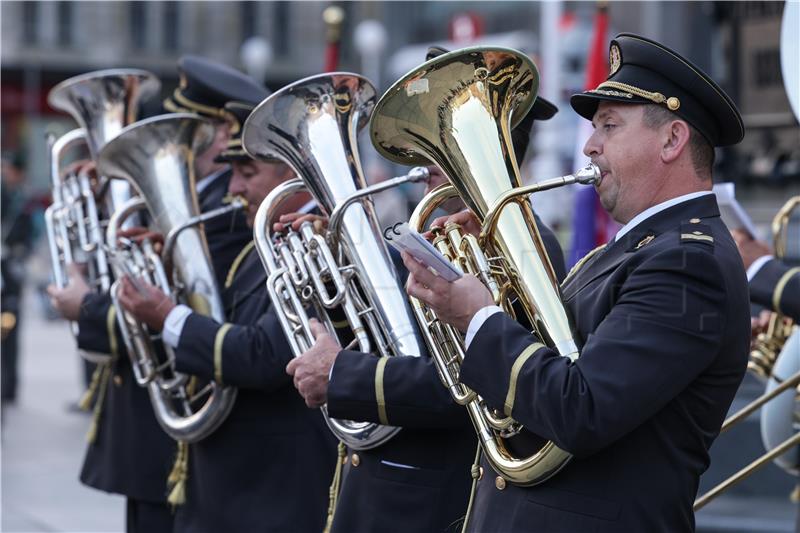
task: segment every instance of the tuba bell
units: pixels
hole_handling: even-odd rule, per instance
[[[158,91],[160,83],[155,76],[145,71],[130,69],[115,69],[92,72],[68,79],[60,83],[49,92],[48,101],[52,107],[69,113],[81,127],[56,138],[48,136],[53,203],[45,211],[45,221],[54,280],[57,287],[63,288],[68,284],[67,265],[75,262],[87,264],[89,286],[96,290],[107,291],[111,282],[108,262],[104,248],[104,225],[117,204],[129,198],[129,186],[123,182],[103,179],[93,184],[87,174],[67,171],[63,164],[67,154],[79,148],[86,149],[95,161],[102,147],[123,128],[134,121],[139,102]],[[108,355],[80,350],[81,357],[98,363],[109,360]],[[74,336],[78,336],[78,324],[72,321],[70,325]],[[98,208],[98,203],[105,203],[105,209]]]
[[[139,195],[120,206],[110,218],[106,239],[116,278],[128,273],[133,278],[142,277],[199,313],[224,322],[224,310],[204,234],[199,226],[203,221],[239,208],[236,204],[200,215],[197,197],[193,164],[194,154],[203,151],[213,139],[213,127],[209,121],[190,114],[169,114],[143,120],[125,128],[103,148],[98,157],[98,168],[104,175],[127,180]],[[176,371],[174,351],[164,344],[165,358],[159,355],[144,325],[139,323],[118,304],[119,279],[111,286],[111,295],[118,313],[117,318],[138,384],[147,388],[158,421],[167,434],[178,441],[195,442],[211,433],[224,421],[234,404],[237,389],[212,381],[201,387],[196,386],[193,379]],[[141,246],[118,238],[118,233],[129,217],[142,210],[146,211],[151,227],[166,237],[160,256],[146,239]]]
[[[511,129],[525,116],[535,100],[539,77],[534,63],[520,52],[504,48],[476,47],[451,52],[430,60],[395,83],[378,102],[371,123],[371,138],[376,149],[391,161],[407,165],[436,163],[453,184],[439,186],[419,203],[408,225],[421,232],[430,214],[446,200],[458,194],[483,225],[479,238],[463,233],[457,225],[435,229],[434,245],[465,271],[478,275],[492,292],[495,302],[513,315],[512,302],[515,298],[543,343],[572,360],[580,355],[567,312],[561,300],[558,281],[548,258],[528,200],[529,193],[571,183],[597,183],[601,172],[593,165],[573,175],[522,188],[510,136]],[[489,407],[480,396],[459,381],[460,365],[464,357],[463,336],[456,330],[439,322],[434,312],[412,297],[412,304],[442,380],[457,403],[466,406],[488,461],[501,476],[518,485],[535,485],[555,475],[572,457],[548,441],[528,457],[516,457],[510,450],[506,440],[522,431],[522,426],[507,414]]]
[[[271,95],[251,113],[243,128],[243,147],[255,159],[277,159],[289,164],[301,179],[291,180],[274,189],[262,203],[255,218],[254,235],[257,250],[268,274],[267,287],[295,357],[308,350],[314,343],[306,310],[310,305],[331,333],[335,331],[329,312],[339,308],[343,311],[359,351],[387,356],[421,356],[424,348],[417,334],[404,291],[398,282],[398,276],[383,240],[369,195],[401,183],[427,179],[427,169],[416,169],[411,174],[370,187],[366,186],[358,155],[357,133],[366,123],[375,103],[375,90],[368,80],[355,74],[339,72],[315,76],[296,82]],[[327,232],[317,233],[309,222],[296,232],[273,236],[270,224],[282,201],[301,189],[310,191],[320,207],[330,218]],[[329,428],[352,449],[367,449],[381,445],[397,433],[399,428],[379,424],[331,419],[323,409]]]

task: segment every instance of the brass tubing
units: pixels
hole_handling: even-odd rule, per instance
[[[735,474],[724,481],[696,500],[692,509],[696,512],[703,507],[720,494],[749,476],[765,464],[782,455],[800,443],[800,433],[797,433],[785,441],[780,445],[769,452],[763,455]]]
[[[777,387],[771,391],[757,398],[736,413],[725,420],[720,430],[720,434],[726,431],[731,427],[745,418],[755,411],[760,407],[783,392],[797,385],[800,381],[800,371],[794,374],[785,380]]]

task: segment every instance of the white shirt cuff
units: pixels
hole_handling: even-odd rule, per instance
[[[488,318],[496,313],[503,312],[501,308],[495,305],[491,305],[483,308],[476,312],[469,324],[465,338],[465,348],[468,349],[470,344],[481,327]]]
[[[765,255],[756,259],[750,266],[747,270],[747,278],[749,283],[754,278],[763,266],[765,264],[770,260],[773,259],[773,255]]]
[[[181,304],[173,308],[167,316],[164,323],[164,327],[162,333],[162,341],[167,345],[173,348],[177,348],[184,325],[188,317],[193,312],[190,307]]]

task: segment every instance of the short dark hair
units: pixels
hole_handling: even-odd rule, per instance
[[[699,176],[705,179],[710,179],[715,156],[714,148],[704,136],[695,128],[690,124],[687,123],[690,133],[689,146],[691,153],[692,162],[695,170]],[[655,129],[662,126],[672,120],[681,119],[675,113],[655,104],[646,104],[643,115],[643,122],[648,128]]]

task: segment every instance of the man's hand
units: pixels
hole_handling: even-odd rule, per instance
[[[447,223],[456,223],[460,225],[463,232],[472,234],[477,237],[480,234],[481,226],[476,216],[469,210],[465,209],[452,215],[435,218],[430,225],[432,227],[439,227],[444,228]],[[428,231],[423,236],[430,239],[432,235],[430,231]]]
[[[118,238],[126,238],[131,240],[140,245],[145,239],[149,239],[153,246],[153,252],[160,253],[162,249],[164,241],[164,236],[160,233],[148,230],[147,228],[138,226],[122,230],[118,232]]]
[[[478,278],[473,275],[466,275],[453,282],[449,282],[428,270],[428,268],[403,251],[403,260],[410,273],[406,286],[406,290],[409,295],[419,299],[431,308],[442,322],[453,326],[462,332],[466,332],[470,322],[477,311],[487,306],[495,304],[490,292]]]
[[[747,232],[740,230],[732,230],[731,232],[743,261],[746,270],[752,265],[754,261],[760,257],[772,254],[769,246],[764,242],[753,239]]]
[[[328,384],[330,372],[338,354],[342,349],[337,341],[317,319],[311,319],[311,328],[316,342],[309,350],[289,362],[286,368],[286,372],[293,377],[294,384],[308,406],[313,408],[323,406],[327,401]]]
[[[53,307],[66,319],[72,321],[78,320],[80,314],[80,310],[84,297],[90,292],[90,288],[83,276],[79,265],[72,263],[67,265],[68,282],[67,286],[61,289],[52,284],[47,287],[47,292],[50,297]]]
[[[142,289],[141,294],[127,276],[121,278],[120,289],[118,294],[120,303],[126,311],[155,331],[162,331],[166,317],[175,306],[171,299],[157,288],[142,281],[138,282]]]
[[[293,213],[288,213],[290,214],[281,215],[278,222],[273,223],[273,231],[278,232],[283,232],[289,225],[295,231],[299,231],[301,225],[306,221],[311,222],[316,232],[320,233],[328,227],[328,218],[320,215],[313,214]]]

